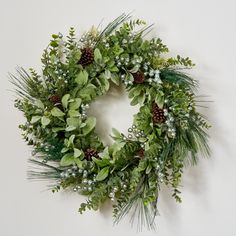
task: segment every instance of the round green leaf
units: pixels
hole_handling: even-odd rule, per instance
[[[101,181],[107,178],[107,177],[109,173],[109,167],[105,167],[99,171],[96,177],[97,182],[98,181]]]
[[[67,108],[69,99],[70,98],[70,94],[66,94],[62,97],[62,101],[61,99],[63,107],[66,108]]]
[[[43,126],[47,126],[50,122],[50,119],[48,117],[44,116],[41,118],[41,123]]]
[[[90,133],[95,127],[96,123],[96,118],[94,117],[89,117],[85,122],[86,125],[83,127],[83,134],[86,135]]]
[[[55,107],[51,110],[51,114],[56,117],[61,117],[65,115],[66,114],[59,109],[60,108]]]

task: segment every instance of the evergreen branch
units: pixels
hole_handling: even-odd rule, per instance
[[[43,162],[32,159],[29,159],[29,163],[33,164],[37,170],[38,171],[30,170],[27,173],[28,179],[33,180],[45,180],[56,179],[60,179],[60,174],[62,170],[56,167]]]
[[[185,74],[182,72],[172,69],[167,68],[162,70],[160,75],[162,80],[168,82],[181,85],[190,88],[192,90],[196,90],[196,89],[198,86],[198,82]]]
[[[108,24],[104,29],[99,35],[97,39],[96,45],[98,44],[103,37],[107,37],[109,35],[121,24],[131,18],[130,14],[126,14],[124,13],[118,17]]]

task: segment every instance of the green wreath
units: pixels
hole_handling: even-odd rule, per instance
[[[12,82],[19,97],[15,102],[15,106],[24,113],[27,122],[19,127],[23,130],[23,137],[33,149],[32,154],[34,158],[30,159],[30,163],[37,166],[37,170],[31,169],[28,174],[30,179],[45,179],[53,182],[52,192],[62,189],[69,189],[88,196],[88,200],[80,205],[79,212],[83,213],[87,208],[97,210],[105,200],[110,199],[113,203],[113,210],[116,223],[132,209],[140,218],[139,223],[146,224],[148,228],[155,228],[154,219],[158,212],[157,207],[158,198],[162,184],[170,186],[173,191],[172,195],[177,202],[181,202],[179,186],[181,181],[184,164],[197,164],[199,151],[208,157],[209,149],[207,142],[208,136],[206,131],[209,127],[203,116],[196,109],[199,99],[195,94],[198,84],[195,80],[186,75],[183,69],[189,69],[194,65],[190,59],[181,57],[169,58],[161,56],[169,51],[159,38],[147,39],[143,37],[151,29],[141,20],[131,20],[129,15],[124,14],[112,21],[104,30],[99,30],[94,27],[82,36],[80,40],[76,40],[75,31],[71,28],[65,40],[62,34],[54,34],[42,57],[43,68],[42,75],[38,75],[32,68],[28,72],[18,67],[16,76],[11,74]],[[115,142],[110,146],[105,146],[95,131],[96,118],[87,115],[87,110],[92,102],[99,96],[106,94],[111,84],[119,86],[123,85],[128,92],[132,106],[139,105],[139,112],[134,115],[133,125],[128,130],[128,136],[114,129],[112,136]]]

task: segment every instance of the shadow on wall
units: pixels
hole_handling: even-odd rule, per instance
[[[114,84],[111,84],[110,88],[106,95],[97,98],[91,105],[88,111],[88,115],[96,117],[97,121],[96,127],[96,131],[105,145],[111,145],[113,142],[112,138],[110,137],[112,128],[116,128],[126,135],[129,124],[131,127],[133,120],[133,114],[137,113],[139,108],[137,105],[133,107],[129,105],[130,101],[128,97],[128,93],[123,86],[118,86]]]

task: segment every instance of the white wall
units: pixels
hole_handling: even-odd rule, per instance
[[[34,183],[26,181],[27,159],[30,155],[30,150],[22,140],[17,125],[23,121],[22,115],[13,107],[13,94],[7,90],[12,89],[7,79],[7,72],[14,72],[15,65],[40,68],[40,57],[49,40],[50,34],[59,32],[66,33],[70,26],[75,26],[81,32],[93,24],[97,25],[104,17],[104,24],[123,12],[134,11],[133,15],[144,19],[151,23],[157,23],[153,35],[159,35],[173,52],[192,57],[197,65],[191,74],[201,81],[201,87],[200,94],[208,94],[214,102],[209,105],[211,109],[202,111],[211,119],[213,127],[210,132],[211,136],[210,144],[212,149],[212,159],[201,159],[198,166],[186,169],[183,182],[183,203],[178,206],[170,196],[168,191],[164,190],[159,203],[159,209],[161,216],[157,218],[158,233],[145,232],[145,235],[178,236],[195,236],[199,235],[230,236],[236,235],[235,220],[236,205],[235,200],[236,191],[235,187],[236,173],[235,146],[236,142],[235,115],[236,87],[235,68],[236,38],[235,28],[236,17],[234,0],[194,0],[163,1],[159,0],[133,1],[121,0],[117,1],[101,0],[96,1],[88,0],[81,1],[77,0],[37,0],[0,0],[0,134],[0,236],[30,235],[38,236],[93,235],[102,236],[115,235],[136,235],[135,229],[131,229],[127,220],[117,227],[112,226],[111,214],[109,206],[104,207],[101,212],[88,212],[82,216],[77,213],[77,209],[83,197],[72,194],[61,193],[53,194],[49,191],[45,191],[44,183]],[[108,111],[107,102],[102,108],[106,114],[100,122],[115,127],[125,131],[130,123],[133,110],[129,107],[127,98],[123,97],[119,102],[119,107],[131,112],[120,112],[118,120],[113,108]],[[108,103],[112,103],[115,99],[111,99]]]

